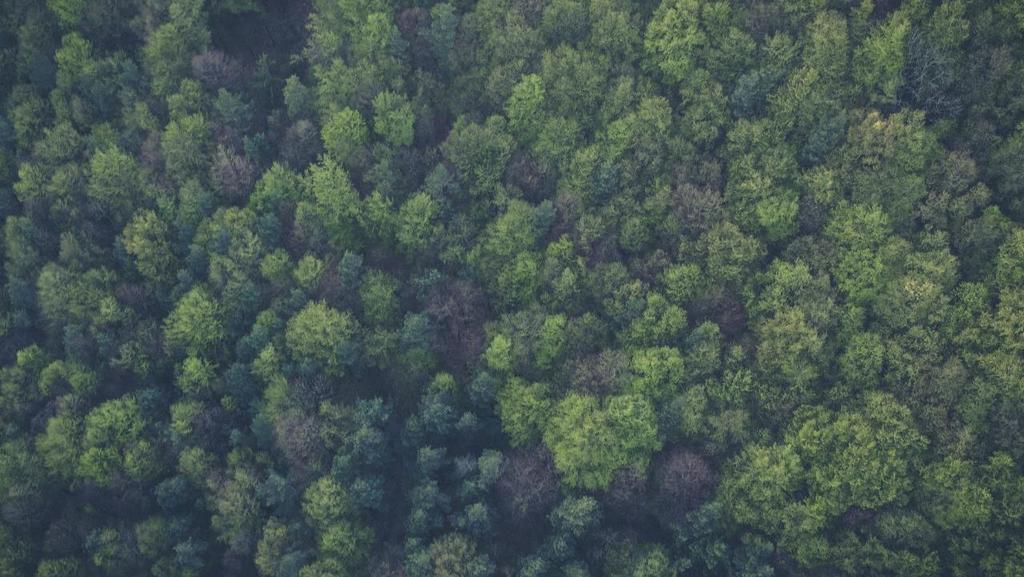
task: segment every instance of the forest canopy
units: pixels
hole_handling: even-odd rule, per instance
[[[0,577],[974,577],[1024,577],[1024,2],[1009,0],[0,0]]]

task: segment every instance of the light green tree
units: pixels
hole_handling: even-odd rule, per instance
[[[355,362],[356,344],[359,328],[357,321],[353,319],[350,313],[333,309],[321,300],[308,304],[288,321],[285,333],[285,341],[292,356],[299,361],[311,361],[323,368],[329,374],[340,377],[345,375],[349,367]]]
[[[627,467],[639,470],[646,468],[653,453],[661,447],[653,408],[649,400],[633,395],[611,396],[602,403],[595,397],[578,395],[574,393],[559,402],[544,432],[544,441],[552,453],[555,463],[566,485],[590,490],[607,488],[615,472]]]

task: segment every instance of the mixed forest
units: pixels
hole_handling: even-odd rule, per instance
[[[1024,564],[1024,2],[1011,0],[0,0],[0,577],[1022,577]]]

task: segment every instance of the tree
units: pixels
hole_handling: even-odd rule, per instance
[[[499,392],[497,409],[502,423],[502,427],[513,447],[528,447],[538,442],[551,414],[553,403],[550,397],[550,388],[542,383],[530,383],[514,377]]]
[[[78,467],[80,475],[103,485],[112,485],[122,474],[140,481],[150,479],[159,471],[160,464],[156,446],[142,436],[147,424],[141,413],[137,400],[129,395],[103,403],[87,414],[84,421],[83,448]]]
[[[281,144],[282,156],[289,166],[300,168],[308,165],[315,161],[322,151],[321,137],[312,122],[306,119],[301,119],[290,125]]]
[[[669,302],[660,294],[652,292],[647,295],[644,308],[640,315],[631,322],[628,328],[621,337],[626,344],[638,346],[672,345],[681,341],[682,335],[686,328],[687,320],[685,311],[678,306]]]
[[[254,472],[246,466],[234,466],[226,474],[226,478],[216,490],[212,507],[211,525],[220,540],[226,544],[231,550],[240,553],[247,553],[256,545],[257,533],[262,526],[262,514],[260,501],[257,494],[259,482]]]
[[[895,227],[905,226],[909,222],[916,204],[926,196],[925,172],[935,145],[934,136],[925,129],[923,113],[904,111],[885,117],[873,110],[867,114],[861,123],[850,127],[846,145],[843,150],[844,168],[849,174],[849,189],[854,202],[881,206]]]
[[[853,60],[853,76],[857,86],[873,102],[882,104],[894,102],[902,81],[902,73],[906,56],[906,40],[911,24],[903,11],[896,11],[883,24],[873,29],[871,33],[854,53]]]
[[[256,181],[256,167],[251,160],[234,152],[223,146],[218,146],[210,171],[210,182],[221,195],[227,199],[234,201],[240,201],[249,195]]]
[[[766,378],[778,380],[788,385],[785,396],[791,403],[805,400],[811,384],[818,379],[825,345],[822,335],[809,324],[803,311],[796,308],[788,308],[778,312],[770,319],[759,326],[758,331],[760,337],[757,354],[758,367]]]
[[[501,471],[495,485],[498,502],[503,518],[509,521],[515,526],[524,528],[535,527],[535,523],[541,522],[555,505],[559,495],[559,482],[551,455],[542,445],[532,449],[519,450],[507,455],[502,464]]]
[[[28,544],[5,525],[0,525],[0,576],[7,577],[14,577],[25,574],[30,555]]]
[[[254,556],[254,562],[260,577],[273,577],[277,575],[287,561],[289,555],[286,551],[290,541],[289,528],[277,519],[272,517],[267,522],[264,528]]]
[[[144,179],[135,159],[116,148],[111,148],[94,154],[90,162],[90,178],[87,190],[89,196],[103,211],[108,212],[118,221],[123,221],[133,210],[143,189]]]
[[[357,573],[358,569],[365,566],[369,549],[373,541],[372,533],[367,529],[348,522],[340,522],[327,528],[320,534],[319,547],[319,554],[320,558],[313,566],[326,575],[347,574]],[[306,576],[306,568],[299,575]],[[313,575],[319,574],[314,571]]]
[[[459,20],[459,16],[451,4],[446,2],[432,6],[430,12],[430,27],[426,33],[427,39],[438,63],[443,68],[447,68],[451,50],[455,42],[456,32]]]
[[[834,267],[833,274],[837,286],[850,302],[860,305],[872,302],[878,295],[885,277],[889,238],[891,233],[888,217],[877,207],[856,204],[837,208],[824,232],[838,246],[838,261]]]
[[[1024,230],[1015,230],[1002,245],[996,258],[996,285],[1001,289],[1011,290],[1024,284]]]
[[[548,369],[554,366],[562,357],[566,349],[568,320],[563,314],[546,316],[540,330],[534,348],[534,357],[539,368]]]
[[[458,169],[458,177],[467,187],[472,196],[478,198],[492,195],[495,188],[500,182],[506,166],[511,157],[513,146],[513,139],[506,132],[506,123],[502,117],[492,116],[486,120],[483,125],[471,122],[464,118],[458,118],[442,148],[446,158]]]
[[[415,117],[410,103],[404,96],[387,91],[378,94],[373,100],[374,118],[374,132],[392,146],[408,146],[412,144]]]
[[[304,179],[304,185],[312,203],[302,202],[296,211],[296,221],[300,220],[305,213],[314,216],[324,228],[328,240],[335,249],[342,250],[352,248],[358,245],[361,210],[358,194],[352,185],[347,172],[331,159],[322,159],[319,163],[311,165]]]
[[[403,203],[399,209],[396,221],[396,238],[399,248],[407,255],[412,258],[429,253],[428,249],[435,245],[443,231],[442,225],[438,222],[440,210],[438,202],[426,193],[421,192],[412,196]]]
[[[286,206],[290,206],[304,198],[303,180],[292,170],[280,163],[273,163],[259,178],[252,193],[248,199],[248,206],[259,214],[283,210]],[[314,172],[311,166],[307,176]]]
[[[31,445],[22,439],[7,442],[0,446],[0,456],[2,460],[0,467],[0,490],[5,496],[4,521],[17,531],[26,533],[30,532],[45,522],[44,516],[48,507],[47,498],[42,489],[46,478],[46,472],[41,459],[31,450]]]
[[[771,241],[781,240],[792,236],[796,231],[796,220],[798,209],[798,192],[792,183],[796,167],[795,151],[785,140],[781,127],[768,121],[741,121],[727,135],[728,172],[730,178],[726,184],[725,199],[737,215],[736,222],[748,231],[757,231]]]
[[[557,118],[561,117],[584,126],[590,125],[590,119],[597,110],[603,86],[607,84],[609,63],[601,54],[577,49],[567,44],[562,44],[551,50],[545,51],[541,58],[540,75],[545,91],[545,104],[555,117],[547,125],[557,124]],[[545,132],[546,125],[541,124],[541,133]]]
[[[213,91],[224,89],[235,92],[241,88],[241,68],[238,62],[220,50],[213,49],[203,52],[192,57],[191,62],[192,75],[200,81],[206,89]]]
[[[788,445],[775,445],[771,446],[749,445],[726,468],[719,490],[719,498],[736,522],[754,527],[771,535],[776,534],[781,530],[786,509],[792,501],[800,485],[803,473],[800,456]]]
[[[923,472],[923,499],[925,509],[934,522],[944,530],[964,532],[980,529],[988,526],[992,507],[992,495],[977,477],[970,462],[950,457],[942,461],[929,465]]]
[[[693,0],[664,0],[658,7],[647,29],[644,42],[644,48],[652,62],[670,81],[678,83],[687,79],[697,65],[694,57],[708,40],[699,20],[700,4]]]
[[[135,214],[123,231],[123,242],[126,251],[135,258],[136,268],[146,279],[155,284],[161,284],[169,282],[179,263],[172,250],[169,237],[170,232],[165,222],[151,210],[141,210]]]
[[[70,28],[80,21],[87,5],[86,0],[47,0],[47,6],[57,17],[59,22],[64,26]]]
[[[365,145],[368,136],[366,126],[362,116],[356,111],[350,108],[345,108],[332,114],[324,123],[321,132],[324,148],[334,161],[341,165],[350,166],[355,156]]]
[[[659,544],[636,544],[630,543],[614,549],[605,562],[606,574],[610,577],[671,577],[677,573],[677,569],[673,565],[665,548]]]
[[[674,447],[659,457],[653,476],[656,489],[655,504],[655,514],[666,524],[681,523],[689,512],[697,508],[712,496],[717,480],[716,475],[709,462],[700,454],[681,447]]]
[[[308,304],[288,321],[285,333],[285,340],[289,351],[295,360],[301,362],[312,362],[333,376],[340,377],[345,376],[356,360],[356,351],[359,326],[348,312],[335,310],[322,301],[316,301]]]
[[[651,454],[661,447],[652,406],[646,399],[633,395],[611,396],[602,404],[594,397],[571,394],[557,404],[544,432],[544,440],[554,456],[554,461],[566,485],[586,489],[602,489],[608,486],[617,470],[626,467],[642,470],[647,467]]]
[[[521,201],[513,201],[505,213],[490,223],[468,256],[469,262],[473,264],[485,285],[506,302],[512,304],[532,295],[532,290],[536,288],[538,269],[537,257],[532,253],[538,239],[545,231],[550,223],[545,216],[551,205],[535,207]]]
[[[854,335],[839,358],[840,373],[846,384],[859,389],[873,389],[878,383],[881,377],[884,363],[885,346],[881,337],[877,333],[863,332]]]
[[[837,515],[852,507],[877,509],[889,504],[906,503],[912,481],[912,472],[927,441],[916,430],[908,409],[886,394],[869,393],[862,411],[833,414],[821,412],[792,427],[787,439],[808,467],[809,498],[812,504],[819,504],[827,514]]]
[[[762,258],[765,252],[763,245],[758,239],[746,235],[734,224],[726,222],[713,228],[699,238],[706,265],[705,269],[714,281],[729,283],[737,283],[741,281],[746,271]]]
[[[81,453],[81,447],[83,427],[82,419],[78,415],[67,414],[53,416],[46,422],[46,430],[36,438],[36,449],[41,455],[51,473],[60,478],[67,480],[73,479],[77,473],[77,465],[78,457]]]
[[[35,573],[35,577],[60,577],[75,576],[81,574],[84,570],[78,560],[70,557],[64,557],[57,559],[45,559],[40,562]]]
[[[534,74],[530,74],[522,77],[513,89],[504,109],[509,122],[509,129],[520,141],[531,142],[539,133],[543,124],[544,114],[543,107],[545,96],[545,92],[541,76]]]
[[[359,291],[362,303],[364,319],[370,324],[382,326],[392,326],[398,321],[400,308],[397,292],[399,287],[398,282],[392,277],[383,271],[371,270],[364,275]]]
[[[202,287],[196,287],[184,295],[176,304],[174,309],[164,322],[164,345],[169,354],[179,354],[183,352],[189,356],[200,356],[208,354],[224,339],[225,332],[220,316],[220,309],[218,305]]]
[[[678,349],[666,347],[640,349],[633,353],[630,365],[633,376],[627,388],[628,392],[656,401],[663,401],[678,392],[686,377],[684,360]]]
[[[432,542],[429,549],[433,570],[432,575],[439,577],[486,577],[493,574],[493,565],[485,555],[477,552],[475,544],[465,536],[457,533],[449,533]]]
[[[165,128],[161,141],[161,146],[167,173],[179,183],[191,177],[205,178],[212,155],[209,128],[203,114],[191,114],[172,121]]]
[[[664,292],[669,301],[679,306],[683,306],[692,300],[702,288],[701,268],[697,265],[689,263],[671,265],[664,270],[661,280],[664,287]]]
[[[195,0],[173,0],[168,7],[170,19],[161,25],[149,35],[142,51],[144,65],[152,80],[153,91],[158,95],[165,96],[171,93],[190,70],[193,55],[204,50],[210,41],[210,34],[206,27],[202,3]]]
[[[330,477],[323,477],[311,484],[304,494],[302,507],[303,511],[312,524],[320,530],[326,529],[350,517],[353,512],[353,504],[347,490],[340,484]]]

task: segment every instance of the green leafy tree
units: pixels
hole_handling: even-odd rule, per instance
[[[544,440],[554,456],[555,464],[567,486],[588,489],[603,489],[609,485],[615,472],[622,468],[645,469],[653,452],[661,447],[653,409],[649,401],[638,396],[628,395],[609,397],[602,405],[595,397],[572,394],[558,403],[544,433]]]
[[[686,373],[684,360],[678,349],[666,347],[641,349],[633,353],[630,365],[633,375],[628,388],[629,392],[646,398],[658,401],[664,400],[678,392],[684,381]]]
[[[493,566],[489,559],[483,554],[478,552],[476,544],[464,535],[456,533],[449,533],[432,542],[429,549],[433,575],[437,577],[486,577],[493,574]]]
[[[165,222],[152,210],[143,210],[136,213],[123,232],[123,242],[126,251],[135,258],[136,269],[148,280],[157,284],[169,282],[179,262],[172,251],[170,232]]]
[[[737,522],[754,527],[769,534],[774,534],[781,530],[785,511],[793,501],[803,479],[803,467],[800,456],[790,447],[785,445],[764,446],[750,445],[732,461],[726,471],[719,489],[719,498]]]
[[[680,343],[687,324],[686,312],[678,306],[669,302],[664,296],[652,292],[647,295],[645,306],[640,315],[632,321],[622,337],[623,341],[629,345],[638,346],[671,345]]]
[[[866,94],[873,103],[890,103],[894,101],[903,79],[902,73],[906,56],[906,41],[911,25],[905,13],[897,10],[883,24],[873,29],[871,33],[855,51],[853,58],[853,77],[858,88]]]
[[[127,396],[102,403],[85,416],[82,450],[78,466],[80,475],[103,485],[111,485],[121,476],[126,476],[139,480],[151,479],[159,470],[158,449],[142,435],[147,425],[135,397]]]
[[[470,193],[477,198],[486,198],[493,194],[501,179],[512,153],[514,141],[506,132],[506,122],[502,117],[492,116],[486,120],[483,125],[471,122],[463,118],[457,120],[448,138],[443,145],[444,156],[456,167],[460,180],[466,184]]]
[[[410,102],[402,95],[385,91],[378,94],[373,100],[374,120],[373,119],[374,132],[392,146],[409,146],[413,142],[415,117]]]
[[[325,159],[310,167],[304,179],[305,188],[312,202],[302,202],[296,210],[296,221],[307,214],[316,219],[323,227],[328,240],[332,247],[341,250],[354,247],[359,237],[359,223],[362,211],[358,194],[352,185],[348,173],[333,160]]]
[[[220,307],[203,288],[196,287],[184,295],[176,304],[174,309],[164,322],[164,344],[167,351],[172,354],[184,353],[189,356],[200,356],[218,348],[225,336],[225,330],[221,320]]]
[[[506,116],[509,122],[509,128],[518,139],[528,142],[537,137],[543,125],[545,92],[541,77],[535,74],[531,74],[522,77],[513,89],[505,108]]]
[[[397,292],[399,287],[398,282],[392,277],[383,271],[371,270],[364,275],[359,291],[364,317],[368,323],[383,326],[392,326],[398,321],[400,310],[400,305]]]
[[[504,431],[513,447],[522,447],[532,445],[539,441],[552,412],[553,402],[550,396],[550,387],[542,383],[530,383],[514,377],[504,386],[499,394],[497,407]]]
[[[964,532],[980,529],[988,526],[992,511],[992,494],[979,480],[970,462],[954,458],[948,458],[925,468],[922,475],[923,500],[925,509],[934,522],[944,530]]]
[[[869,303],[877,298],[886,277],[888,248],[891,231],[888,218],[878,207],[859,205],[839,207],[826,227],[825,234],[839,247],[838,261],[832,271],[837,286],[850,302],[857,304]]]
[[[561,359],[566,349],[568,320],[563,314],[546,316],[540,330],[535,344],[534,357],[538,366],[543,369],[551,368]]]
[[[358,152],[365,146],[368,136],[366,124],[361,114],[357,111],[350,108],[346,108],[330,115],[324,123],[321,132],[324,148],[334,161],[342,165],[350,165]]]
[[[707,273],[714,280],[727,283],[737,283],[742,281],[747,271],[764,256],[765,250],[761,242],[756,238],[745,235],[736,225],[726,222],[711,229],[700,238],[700,242],[705,259]]]
[[[855,334],[839,358],[840,373],[846,384],[862,389],[872,389],[880,382],[885,359],[885,345],[882,338],[878,334],[865,332]]]
[[[285,341],[292,356],[298,361],[310,361],[315,363],[329,374],[340,377],[345,375],[350,367],[354,364],[359,326],[349,313],[335,310],[322,301],[316,301],[308,304],[288,321],[285,333]]]
[[[193,55],[203,50],[210,43],[210,34],[206,26],[203,3],[195,0],[173,0],[168,7],[170,19],[158,27],[148,37],[142,51],[143,63],[152,80],[153,91],[158,95],[166,95],[175,89],[188,72]]]
[[[759,327],[759,342],[757,354],[758,367],[767,378],[776,378],[796,390],[797,399],[808,391],[808,387],[819,377],[825,343],[822,335],[809,324],[803,311],[796,308],[782,309]]]
[[[912,484],[912,473],[927,441],[917,431],[908,409],[886,394],[872,393],[867,396],[863,411],[834,414],[819,413],[793,428],[787,437],[808,467],[808,485],[811,503],[819,503],[830,515],[838,515],[853,506],[869,509],[877,509],[890,504],[906,504]]]
[[[935,145],[933,135],[925,129],[923,113],[904,111],[885,117],[873,111],[868,113],[860,124],[851,126],[844,149],[844,165],[849,174],[849,189],[853,200],[864,204],[881,206],[895,226],[904,226],[911,217],[915,206],[927,194],[925,178],[928,162]]]
[[[310,520],[314,526],[321,530],[326,529],[350,517],[353,513],[353,504],[347,490],[335,480],[329,477],[323,477],[311,485],[304,494],[302,507],[305,514]]]
[[[162,152],[167,173],[178,182],[183,182],[191,177],[206,177],[213,153],[208,124],[202,114],[191,114],[169,123],[165,129],[161,141]]]
[[[228,472],[222,484],[217,488],[212,508],[211,526],[219,539],[227,545],[230,550],[241,553],[246,553],[255,545],[257,532],[262,526],[262,515],[261,504],[258,496],[259,480],[254,471],[245,465],[232,467]]]
[[[396,238],[398,246],[404,253],[411,257],[427,254],[439,239],[444,227],[439,223],[440,211],[439,203],[428,194],[420,192],[407,199],[399,208],[396,220]]]
[[[81,418],[72,414],[64,414],[52,417],[47,421],[46,430],[36,438],[36,449],[43,459],[51,474],[66,480],[72,480],[77,474],[78,459],[82,451],[81,447],[83,430],[83,423]]]
[[[101,208],[119,220],[125,219],[131,213],[143,191],[144,181],[140,168],[132,157],[115,147],[95,153],[90,162],[90,178],[87,190],[89,196]]]
[[[539,270],[538,258],[533,254],[539,236],[545,232],[544,207],[533,207],[521,200],[511,204],[503,215],[488,225],[481,238],[473,248],[468,257],[490,289],[509,303],[523,302],[518,299],[528,296],[535,287]]]
[[[652,63],[659,68],[668,79],[674,82],[683,82],[691,75],[698,64],[695,60],[695,56],[708,41],[707,35],[700,25],[700,16],[701,4],[693,0],[664,0],[658,7],[647,29],[644,43],[644,47]]]
[[[60,23],[66,27],[71,27],[78,23],[82,17],[88,4],[86,0],[47,0],[47,6],[57,17]]]
[[[322,260],[312,255],[304,255],[295,266],[292,275],[297,285],[308,292],[313,292],[319,285],[322,281],[326,266]]]

